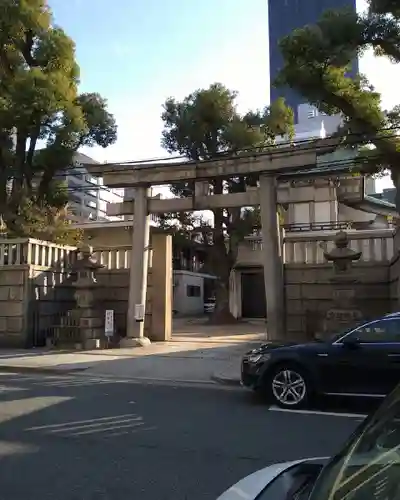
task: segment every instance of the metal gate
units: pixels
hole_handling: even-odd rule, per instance
[[[75,278],[68,271],[45,271],[33,280],[31,285],[27,315],[27,347],[44,347],[50,339],[54,344],[58,335],[58,330],[61,325],[67,323],[64,318],[68,316],[68,312],[75,307],[73,282]]]

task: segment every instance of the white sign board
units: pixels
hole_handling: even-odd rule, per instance
[[[114,335],[114,310],[106,310],[105,313],[105,334],[108,338]]]
[[[135,307],[135,320],[140,322],[144,321],[145,311],[145,309],[144,304],[136,304]]]

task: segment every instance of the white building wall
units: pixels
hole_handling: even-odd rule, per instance
[[[173,309],[177,314],[188,315],[193,315],[202,314],[204,311],[204,275],[188,271],[181,271],[175,270],[173,273],[174,279],[173,302]]]
[[[329,116],[322,113],[314,106],[307,103],[305,103],[298,106],[298,122],[295,126],[295,134],[294,141],[299,141],[317,138],[323,138],[331,135],[336,132],[342,121],[340,115]],[[276,139],[278,143],[287,142],[288,138],[286,137]]]
[[[122,217],[111,217],[107,216],[107,207],[108,203],[117,203],[123,201],[123,189],[113,189],[103,185],[103,179],[90,175],[84,167],[83,163],[98,163],[89,157],[80,153],[76,153],[73,168],[65,173],[65,179],[67,183],[70,198],[69,207],[73,215],[74,220],[106,220],[122,220]]]

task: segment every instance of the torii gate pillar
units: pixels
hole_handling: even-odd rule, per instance
[[[262,254],[267,317],[267,337],[269,340],[274,339],[281,339],[285,333],[284,286],[282,247],[280,239],[279,216],[277,210],[277,193],[275,176],[260,175],[260,203],[262,234]]]
[[[144,325],[146,304],[150,235],[150,215],[148,211],[148,199],[150,195],[150,189],[146,187],[136,187],[134,196],[135,206],[130,264],[128,305],[127,318],[127,330],[126,337],[121,340],[121,347],[144,346],[150,344],[150,340],[144,336]]]

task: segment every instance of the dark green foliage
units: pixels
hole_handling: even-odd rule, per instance
[[[54,220],[55,227],[69,229],[65,216],[65,196],[62,204],[54,179],[56,172],[65,170],[71,165],[73,154],[79,147],[98,145],[105,147],[115,142],[117,129],[114,118],[107,110],[107,102],[96,93],[78,95],[79,69],[75,59],[75,45],[62,29],[54,25],[50,10],[45,0],[2,0],[0,7],[0,214],[8,232],[15,235],[42,236],[42,227],[47,227]],[[54,236],[56,231],[46,231]]]
[[[400,0],[369,0],[369,11],[365,14],[359,14],[346,10],[327,12],[317,24],[296,30],[290,35],[282,40],[280,44],[285,63],[277,82],[278,85],[288,85],[301,93],[312,103],[329,114],[342,113],[345,119],[344,127],[340,130],[344,142],[361,148],[363,157],[368,156],[367,161],[362,161],[360,167],[368,173],[377,173],[390,169],[395,186],[400,187],[400,145],[399,138],[400,110],[399,105],[387,113],[382,107],[380,94],[375,91],[364,76],[354,81],[344,76],[356,54],[362,55],[367,48],[372,48],[377,56],[387,57],[394,63],[400,62]],[[396,203],[400,210],[400,198]],[[366,149],[362,146],[373,147],[373,149]]]
[[[162,144],[169,153],[177,153],[191,160],[207,160],[246,151],[261,151],[274,145],[275,137],[279,135],[291,136],[293,132],[293,113],[285,105],[283,99],[260,111],[250,112],[243,116],[238,113],[235,100],[238,94],[217,82],[208,88],[195,91],[182,101],[177,101],[172,98],[166,101],[162,118],[164,125]],[[229,317],[228,293],[230,272],[237,256],[238,245],[252,230],[255,226],[259,227],[259,211],[250,208],[215,209],[209,219],[193,214],[167,214],[162,221],[163,226],[171,228],[186,238],[189,231],[196,232],[208,249],[208,261],[210,269],[219,278],[217,292],[216,319],[226,321]],[[244,192],[247,186],[257,186],[257,178],[238,176],[228,180],[212,179],[210,183],[211,193],[218,194]],[[193,196],[194,184],[183,182],[172,185],[171,190],[175,196],[182,197]]]

